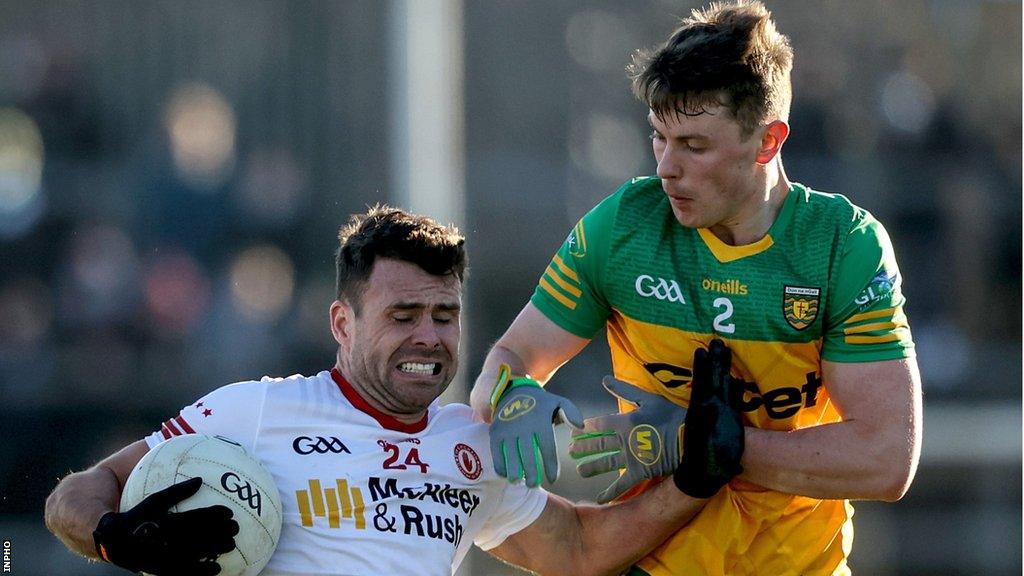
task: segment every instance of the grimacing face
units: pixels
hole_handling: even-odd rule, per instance
[[[647,118],[653,129],[652,142],[659,177],[676,219],[684,226],[694,228],[730,227],[749,216],[764,202],[758,195],[757,160],[761,142],[759,130],[745,139],[739,124],[725,107],[708,107],[705,113],[693,116],[668,113],[660,120],[652,111]]]
[[[360,314],[356,314],[349,303],[336,301],[331,308],[332,331],[339,346],[338,357],[340,370],[352,385],[372,406],[400,418],[419,419],[432,401],[447,388],[457,371],[462,287],[456,275],[436,276],[428,273],[415,264],[391,258],[377,258],[362,294]]]

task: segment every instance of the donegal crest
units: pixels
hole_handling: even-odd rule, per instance
[[[784,290],[783,310],[785,318],[789,325],[798,330],[803,330],[815,320],[818,314],[820,299],[820,288],[815,288],[792,286],[785,285]]]

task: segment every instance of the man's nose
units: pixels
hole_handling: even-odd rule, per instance
[[[657,169],[656,173],[658,177],[663,179],[672,178],[679,178],[682,174],[681,167],[676,160],[673,149],[670,143],[665,145],[660,156],[656,158],[657,162]]]
[[[441,343],[441,339],[439,333],[437,324],[432,317],[427,316],[419,321],[413,334],[413,344],[425,346],[432,349],[439,347]]]

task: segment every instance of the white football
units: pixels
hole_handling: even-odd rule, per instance
[[[230,508],[240,532],[234,536],[235,549],[218,557],[217,561],[221,568],[220,576],[256,576],[267,563],[277,546],[282,524],[282,508],[277,488],[269,472],[239,444],[225,438],[195,434],[173,437],[154,447],[139,461],[128,478],[121,497],[120,510],[128,510],[153,493],[193,477],[203,477],[203,484],[197,493],[171,508],[172,513],[221,504]]]

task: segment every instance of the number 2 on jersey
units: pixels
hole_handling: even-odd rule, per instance
[[[715,318],[713,324],[713,328],[718,332],[725,334],[730,334],[735,333],[736,325],[729,321],[733,314],[733,305],[730,299],[723,297],[718,297],[713,302],[713,306],[717,309],[721,309],[721,311]]]

